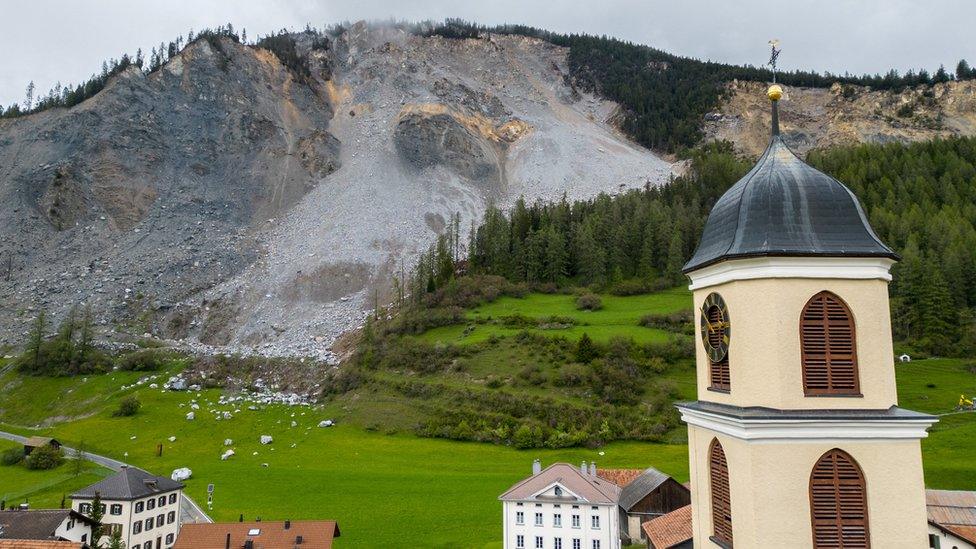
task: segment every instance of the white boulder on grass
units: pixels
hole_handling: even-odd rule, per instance
[[[329,419],[330,420],[324,420],[319,422],[318,426],[322,428],[329,427],[333,426],[334,424],[333,420]]]
[[[224,440],[224,445],[226,446],[230,446],[233,444],[233,440],[228,438]]]
[[[224,420],[228,420],[232,419],[232,415],[230,412],[226,411],[225,410],[222,414],[222,416]]]
[[[170,478],[174,481],[181,482],[188,479],[193,475],[191,469],[184,467],[173,470]]]
[[[273,442],[273,437],[269,435],[261,435],[260,438],[260,443],[264,445],[265,445],[269,444]]]
[[[176,437],[175,436],[171,436],[167,439],[171,442],[175,442],[176,441]]]
[[[186,414],[186,419],[189,420],[194,420],[195,418],[195,413],[191,411]]]
[[[221,456],[221,460],[226,460],[230,457],[234,455],[235,455],[235,453],[233,449],[227,449]]]

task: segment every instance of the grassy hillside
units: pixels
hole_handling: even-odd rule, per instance
[[[22,465],[0,466],[0,499],[6,502],[8,507],[27,502],[33,508],[59,508],[63,498],[77,490],[100,480],[111,472],[107,469],[86,461],[79,463],[67,461],[53,470],[30,470]],[[13,448],[21,449],[22,445],[5,440],[0,440],[0,453]]]

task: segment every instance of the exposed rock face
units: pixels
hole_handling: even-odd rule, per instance
[[[622,137],[607,121],[617,105],[574,90],[568,75],[565,50],[540,41],[517,37],[458,40],[409,36],[395,29],[357,24],[323,48],[313,50],[314,36],[294,35],[313,76],[298,79],[270,52],[228,41],[197,41],[151,76],[134,69],[113,79],[101,93],[78,106],[0,122],[0,198],[7,207],[0,221],[0,304],[10,313],[0,318],[0,343],[18,343],[37,310],[44,308],[55,321],[72,305],[90,304],[108,337],[116,330],[270,354],[324,354],[336,336],[360,323],[367,309],[384,300],[392,274],[413,261],[457,212],[466,226],[481,215],[489,198],[504,206],[522,194],[528,199],[584,196],[667,180],[671,165]]]
[[[785,87],[779,110],[781,130],[788,145],[801,155],[813,148],[822,148],[839,144],[898,141],[903,142],[927,140],[939,137],[976,135],[976,81],[969,80],[908,89],[898,93],[868,90],[864,88],[837,84],[828,89]],[[729,85],[730,97],[717,112],[706,115],[705,132],[709,139],[732,141],[738,151],[755,156],[764,150],[769,140],[769,107],[764,85],[756,82],[734,82]]]

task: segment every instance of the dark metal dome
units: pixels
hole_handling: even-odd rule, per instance
[[[735,184],[718,200],[710,213],[696,252],[682,270],[686,273],[728,259],[764,256],[883,257],[898,259],[897,255],[880,240],[873,231],[855,195],[842,183],[801,161],[783,142],[778,131],[776,106],[773,102],[773,137],[767,149],[752,170]]]

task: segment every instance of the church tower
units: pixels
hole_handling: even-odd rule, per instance
[[[707,220],[699,246],[683,270],[690,278],[700,335],[696,344],[698,401],[677,405],[688,428],[695,547],[786,548],[925,548],[927,526],[920,442],[935,417],[898,408],[888,298],[889,271],[898,256],[875,236],[856,197],[842,183],[802,162],[784,143],[779,135],[777,105],[783,91],[775,83],[768,92],[772,108],[772,139],[754,168],[717,201]]]

